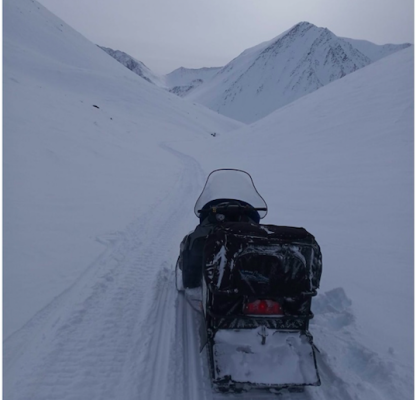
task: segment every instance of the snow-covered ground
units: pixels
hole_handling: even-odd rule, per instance
[[[4,0],[4,399],[172,399],[224,399],[211,390],[205,353],[199,353],[198,330],[199,316],[175,290],[173,270],[182,237],[197,224],[192,207],[210,170],[222,167],[242,168],[250,172],[270,211],[264,222],[305,227],[316,236],[324,256],[322,290],[314,302],[315,318],[310,326],[317,346],[322,386],[297,394],[282,394],[281,399],[370,400],[412,399],[413,387],[413,48],[400,51],[294,102],[253,125],[245,126],[163,91],[129,71],[32,0]],[[226,398],[276,398],[268,395],[253,394]]]

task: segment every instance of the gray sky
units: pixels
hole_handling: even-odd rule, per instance
[[[144,63],[157,73],[167,73],[181,66],[192,68],[215,66],[222,66],[248,48],[271,39],[301,21],[307,21],[321,27],[326,27],[339,36],[368,40],[378,44],[414,42],[414,9],[413,0],[214,0],[74,0],[67,1],[56,0],[38,0],[47,8],[96,44],[124,51]]]

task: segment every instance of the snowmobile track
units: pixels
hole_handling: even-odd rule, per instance
[[[147,318],[148,326],[152,328],[142,339],[148,344],[147,352],[139,363],[144,366],[143,371],[140,375],[143,377],[144,384],[142,389],[148,398],[167,398],[169,393],[169,385],[172,379],[170,373],[171,363],[169,362],[174,349],[175,329],[175,318],[174,307],[176,294],[173,288],[172,274],[168,275],[166,270],[160,273],[158,279],[157,286],[154,297],[154,306],[151,308]],[[153,373],[157,370],[157,374]]]
[[[177,254],[180,239],[177,232],[182,232],[187,225],[184,210],[192,207],[193,198],[184,198],[184,193],[197,195],[195,175],[203,175],[196,161],[187,156],[180,157],[172,150],[182,167],[182,171],[171,187],[165,189],[152,208],[131,223],[84,272],[77,281],[36,315],[20,330],[6,339],[4,371],[5,382],[4,395],[9,400],[35,400],[58,399],[62,400],[121,399],[141,398],[156,399],[170,398],[171,394],[176,359],[173,358],[176,314],[175,307],[176,292],[172,278],[174,270],[166,272],[167,262]],[[161,252],[159,243],[165,246]]]

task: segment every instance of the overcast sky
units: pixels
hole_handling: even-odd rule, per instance
[[[46,7],[94,43],[115,49],[124,51],[144,63],[157,73],[167,73],[181,66],[192,68],[215,66],[222,66],[248,48],[275,37],[300,21],[308,21],[320,27],[326,27],[338,36],[368,40],[378,44],[414,42],[414,9],[413,0],[214,0],[50,0],[38,0]]]

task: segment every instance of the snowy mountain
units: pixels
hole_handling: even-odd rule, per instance
[[[181,67],[166,75],[166,82],[169,87],[180,86],[184,86],[189,85],[192,81],[197,80],[208,81],[223,67],[214,67],[194,69]]]
[[[318,296],[312,300],[315,317],[310,327],[319,351],[316,356],[323,386],[306,388],[304,393],[282,393],[282,399],[313,400],[409,400],[413,398],[413,48],[402,50],[299,99],[248,127],[151,85],[129,71],[33,0],[4,0],[3,48],[4,242],[3,276],[4,292],[3,394],[6,400],[80,399],[226,400],[231,397],[211,391],[206,351],[199,352],[199,315],[175,289],[174,268],[181,240],[198,222],[192,210],[208,173],[215,168],[230,167],[247,169],[270,208],[264,223],[303,226],[314,234],[323,251],[323,275]],[[276,399],[275,393],[241,394],[237,398]],[[259,49],[246,52],[247,62]]]
[[[351,45],[355,48],[370,59],[373,62],[396,52],[411,46],[411,43],[399,44],[393,44],[377,45],[371,42],[364,40],[360,40],[345,38],[342,39],[352,44]]]
[[[277,109],[300,97],[373,62],[410,46],[408,43],[397,45],[391,44],[379,45],[366,41],[338,37],[325,28],[319,28],[307,22],[301,22],[277,37],[245,51],[239,56],[224,67],[217,67],[193,69],[181,67],[164,76],[158,76],[142,63],[124,52],[99,46],[119,62],[146,80],[177,95],[202,104],[220,113],[243,122],[250,123],[262,118]]]
[[[181,67],[164,76],[159,76],[152,71],[143,63],[137,60],[128,54],[119,50],[114,50],[106,47],[98,46],[100,48],[127,68],[149,82],[169,91],[178,96],[183,97],[190,93],[194,89],[200,85],[210,80],[221,68],[219,67],[192,69]]]
[[[190,84],[181,86],[174,86],[173,88],[169,89],[170,92],[176,95],[181,97],[185,97],[188,94],[193,90],[202,84],[203,84],[203,80],[201,79],[196,79],[192,81],[191,80]]]
[[[130,70],[149,82],[158,86],[162,86],[162,79],[153,72],[143,63],[135,59],[126,53],[119,50],[114,50],[106,47],[98,46],[108,54]]]
[[[361,68],[371,63],[371,59],[362,53],[349,42],[338,37],[325,28],[319,28],[307,22],[301,22],[279,36],[267,42],[258,45],[245,51],[220,70],[212,80],[190,92],[187,98],[200,103],[222,114],[247,123],[251,123],[262,118],[277,109],[329,83]],[[374,60],[373,48],[369,52]]]
[[[173,71],[165,76],[165,81],[171,92],[179,96],[184,97],[197,87],[204,83],[209,82],[212,78],[222,67],[201,68],[199,69],[191,69],[182,67]]]

